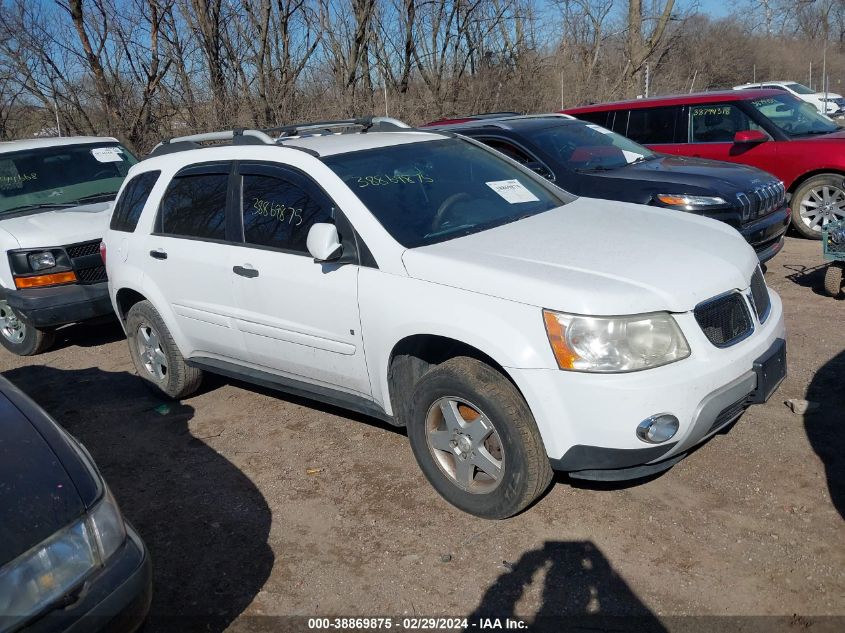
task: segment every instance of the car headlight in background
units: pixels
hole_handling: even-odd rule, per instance
[[[77,586],[91,572],[105,563],[122,545],[126,538],[125,523],[111,494],[106,487],[104,498],[86,515],[75,523],[61,530],[49,538],[0,568],[0,612],[6,620],[22,621],[36,614]]]
[[[668,312],[616,317],[587,317],[544,310],[543,315],[548,338],[560,369],[588,372],[607,373],[636,371],[667,364],[688,357],[690,353],[689,345],[673,317]]]
[[[56,265],[56,260],[54,254],[48,251],[40,252],[28,254],[28,261],[32,271],[38,271],[55,267]]]
[[[655,199],[662,204],[673,207],[681,207],[686,209],[699,208],[704,208],[718,206],[726,206],[728,203],[724,198],[716,196],[707,196],[680,194],[656,194]]]

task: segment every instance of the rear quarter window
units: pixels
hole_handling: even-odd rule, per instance
[[[140,174],[129,181],[117,201],[110,223],[110,230],[128,232],[134,232],[143,209],[155,184],[160,176],[161,171],[151,171]]]
[[[623,133],[629,138],[641,144],[665,144],[687,142],[687,127],[684,122],[683,114],[685,110],[678,106],[632,109],[628,120],[627,131]]]

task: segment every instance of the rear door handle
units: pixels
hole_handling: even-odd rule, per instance
[[[153,258],[161,260],[167,259],[167,253],[159,248],[155,250],[151,250],[149,254]]]
[[[233,272],[238,275],[249,278],[254,278],[259,276],[259,271],[255,269],[248,265],[244,266],[233,266]]]

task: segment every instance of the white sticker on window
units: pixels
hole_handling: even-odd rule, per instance
[[[641,154],[625,150],[622,150],[623,155],[626,160],[629,164],[634,162],[645,157]]]
[[[111,147],[105,147],[101,148],[95,148],[91,150],[91,153],[97,161],[103,163],[120,162],[124,161],[119,148]]]
[[[529,202],[536,202],[540,200],[516,179],[487,182],[485,184],[511,204]]]
[[[587,124],[587,127],[592,129],[600,133],[605,134],[611,134],[613,133],[609,130],[600,126],[593,124]]]

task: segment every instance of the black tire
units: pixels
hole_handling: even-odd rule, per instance
[[[827,267],[824,280],[824,286],[827,293],[834,297],[838,297],[841,293],[843,277],[843,272],[845,269],[845,262],[837,261],[833,262]]]
[[[534,501],[548,486],[552,477],[552,470],[534,419],[526,402],[512,383],[490,366],[474,358],[456,357],[437,366],[425,374],[413,388],[407,422],[410,444],[421,470],[433,487],[446,501],[466,512],[483,518],[503,519],[518,513]],[[501,467],[497,481],[488,481],[481,469],[471,465],[471,486],[481,483],[494,488],[474,492],[462,488],[454,477],[447,472],[448,463],[456,463],[459,459],[453,454],[430,448],[428,429],[438,414],[440,402],[451,402],[452,398],[471,404],[481,415],[480,419],[489,420],[494,430],[489,437],[496,439],[501,451]],[[472,451],[469,461],[474,462],[476,453]],[[476,477],[485,481],[475,481]]]
[[[813,229],[807,225],[801,215],[801,207],[805,200],[816,202],[811,196],[811,191],[824,187],[834,187],[839,191],[845,193],[845,177],[838,174],[829,173],[815,176],[805,181],[797,188],[792,196],[790,203],[792,218],[792,224],[798,233],[805,238],[821,240],[821,228],[824,222],[819,222]],[[835,219],[845,219],[845,211],[841,210],[831,212],[836,214],[829,217]]]
[[[156,391],[172,399],[179,399],[189,396],[199,388],[202,380],[202,371],[186,364],[169,331],[158,313],[149,301],[144,300],[133,305],[128,312],[126,320],[126,330],[130,353],[138,375]],[[156,356],[142,357],[144,344],[149,346],[150,353]]]
[[[35,327],[24,317],[15,311],[4,301],[0,301],[0,344],[9,351],[19,356],[30,356],[42,353],[52,346],[56,339],[55,331],[51,329],[40,329]]]

